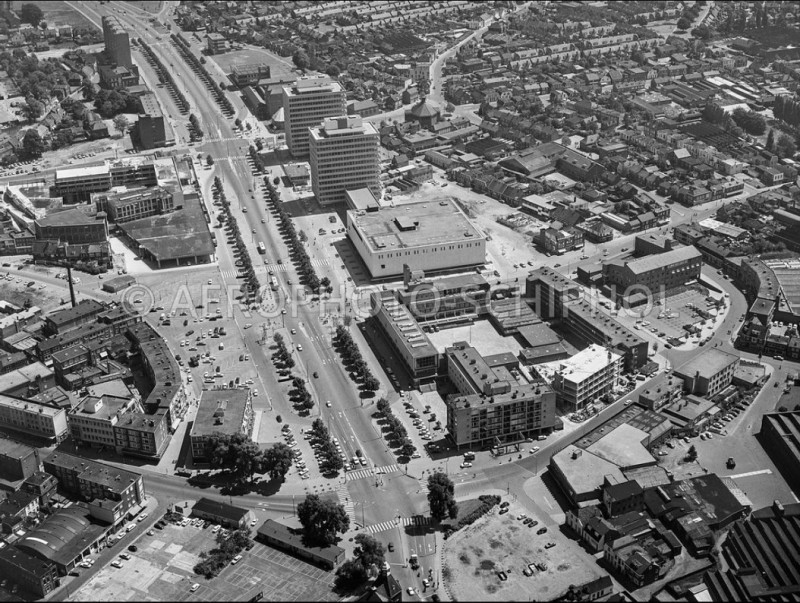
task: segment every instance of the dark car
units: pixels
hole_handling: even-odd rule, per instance
[[[394,546],[392,542],[390,542],[387,547],[389,552],[393,552],[394,550]]]
[[[137,552],[138,548],[136,545],[130,545],[128,548],[129,551],[133,552]]]
[[[537,535],[541,535],[547,532],[547,528],[545,527],[543,527],[538,530],[537,531]]]
[[[502,508],[504,508],[508,507],[510,503],[507,501],[505,501],[500,504],[501,509]]]
[[[507,507],[505,508],[501,508],[499,512],[500,515],[507,513],[508,513],[509,509]]]

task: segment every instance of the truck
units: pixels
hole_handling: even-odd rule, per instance
[[[266,249],[264,243],[260,241],[257,246],[258,252],[258,253],[263,255],[264,254],[266,253]]]

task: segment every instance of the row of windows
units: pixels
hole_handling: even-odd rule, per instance
[[[394,257],[401,257],[405,256],[431,253],[440,253],[451,250],[466,248],[477,247],[482,246],[482,243],[476,243],[468,243],[453,245],[448,246],[450,247],[430,248],[423,248],[419,250],[400,252],[378,254],[378,259],[382,259]]]

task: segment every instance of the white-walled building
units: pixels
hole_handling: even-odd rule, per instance
[[[327,119],[318,127],[310,129],[309,143],[312,189],[321,206],[346,202],[346,190],[368,188],[377,199],[380,195],[379,134],[372,124],[363,121],[360,116],[340,116]]]
[[[406,263],[413,270],[422,270],[430,273],[462,267],[466,268],[484,264],[486,252],[486,235],[474,224],[452,200],[434,201],[382,208],[377,211],[348,210],[347,215],[347,233],[368,269],[372,278],[382,278],[403,274],[403,267]]]
[[[295,157],[303,157],[309,155],[309,129],[317,127],[327,118],[346,115],[346,94],[338,82],[334,82],[327,76],[301,77],[292,85],[283,88],[283,103],[285,124],[286,140],[290,153]]]
[[[595,401],[595,399],[611,392],[618,382],[622,369],[623,357],[602,346],[594,344],[570,358],[554,362],[537,365],[535,368],[543,378],[551,384],[557,395],[558,401],[576,411]]]

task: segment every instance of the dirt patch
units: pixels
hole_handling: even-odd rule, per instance
[[[577,575],[589,580],[603,575],[595,560],[576,543],[561,535],[555,526],[549,526],[548,536],[537,536],[535,532],[514,518],[520,513],[533,514],[515,503],[506,515],[491,512],[467,528],[456,532],[445,542],[443,566],[449,569],[442,575],[454,600],[473,600],[480,599],[498,601],[551,599],[564,593]],[[522,573],[529,563],[545,562],[548,568],[529,577]],[[549,541],[555,541],[557,546],[548,550],[543,547]],[[502,582],[498,576],[499,571],[505,572],[508,578]],[[548,520],[543,517],[536,517],[540,524]]]

